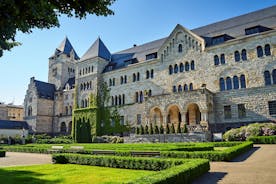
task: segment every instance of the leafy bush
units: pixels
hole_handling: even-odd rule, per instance
[[[185,123],[182,130],[182,133],[188,133],[187,125]]]
[[[159,133],[159,128],[156,124],[154,127],[154,134],[159,134],[160,132]]]
[[[50,136],[46,134],[36,134],[38,135],[34,135],[35,139],[51,139],[51,136]]]
[[[154,132],[153,128],[152,123],[150,123],[149,130],[149,134],[153,134]]]
[[[276,124],[274,123],[253,123],[255,124],[250,124],[247,126],[243,126],[239,128],[228,130],[223,136],[224,140],[229,141],[243,141],[253,136],[266,136],[276,135]]]
[[[141,124],[140,129],[140,134],[143,135],[144,133],[144,128]]]
[[[256,144],[276,144],[276,136],[255,136],[253,137],[249,137],[248,140],[251,141]]]
[[[0,157],[5,157],[6,152],[4,150],[0,150]]]
[[[170,128],[168,122],[166,125],[166,134],[169,134],[170,132]]]
[[[136,135],[140,134],[140,128],[138,127],[135,128],[135,133]]]
[[[71,144],[73,143],[72,139],[55,138],[54,138],[50,138],[52,139],[37,139],[36,142],[38,144]]]
[[[54,164],[55,163],[59,163],[63,164],[67,163],[76,164],[87,165],[100,166],[118,168],[132,169],[147,170],[151,170],[158,171],[173,167],[174,166],[179,165],[184,163],[184,161],[175,159],[176,160],[168,159],[149,158],[133,157],[129,157],[107,156],[96,156],[92,155],[70,154],[53,154],[52,159]]]
[[[170,133],[173,134],[175,133],[175,128],[173,123],[171,124]]]
[[[147,125],[146,125],[144,129],[144,134],[149,134],[149,129]]]
[[[162,124],[160,126],[160,131],[159,129],[160,134],[164,134],[164,128]]]
[[[176,133],[181,133],[181,125],[179,121],[177,124],[177,128]]]

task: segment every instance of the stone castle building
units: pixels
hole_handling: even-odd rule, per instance
[[[74,98],[76,98],[79,108],[89,107],[89,97],[91,93],[95,95],[105,82],[110,90],[110,100],[108,106],[117,106],[120,114],[122,123],[127,123],[134,127],[141,124],[145,124],[150,122],[164,125],[168,123],[186,123],[191,131],[199,128],[208,129],[214,132],[222,132],[232,127],[236,127],[253,122],[276,121],[276,6],[268,8],[226,20],[190,30],[178,24],[168,37],[157,40],[141,45],[137,45],[122,51],[111,53],[100,38],[96,40],[83,56],[79,58],[67,37],[55,51],[54,55],[49,58],[48,82],[44,82],[31,78],[25,98],[24,104],[25,110],[25,119],[35,132],[62,133],[70,132],[72,124],[72,113]]]

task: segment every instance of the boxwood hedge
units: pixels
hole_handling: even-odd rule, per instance
[[[248,140],[251,141],[256,144],[276,144],[276,135],[274,136],[259,136],[249,137]]]
[[[6,153],[4,150],[0,150],[0,157],[5,157]]]

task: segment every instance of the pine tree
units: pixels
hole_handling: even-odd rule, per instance
[[[166,134],[169,134],[170,132],[170,128],[168,123],[167,122],[166,129]]]
[[[181,133],[181,124],[182,123],[178,122],[177,127],[177,132],[175,133]]]

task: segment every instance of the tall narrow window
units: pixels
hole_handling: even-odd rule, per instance
[[[268,104],[269,110],[269,114],[272,115],[276,115],[276,101],[269,101]]]
[[[115,96],[115,105],[118,105],[118,98],[119,97]]]
[[[267,44],[265,46],[265,54],[266,56],[270,56],[271,55],[270,46],[271,45]]]
[[[231,119],[232,117],[231,110],[231,106],[229,105],[225,106],[224,107],[224,118],[227,119]]]
[[[142,103],[144,98],[143,97],[143,93],[144,92],[140,91],[140,103]]]
[[[258,46],[257,49],[257,57],[263,57],[263,50],[261,46]]]
[[[225,82],[224,78],[220,78],[219,83],[220,81],[220,91],[225,91]]]
[[[122,103],[124,106],[125,102],[125,95],[123,93],[122,98]]]
[[[236,63],[237,62],[241,61],[240,60],[240,55],[239,51],[235,51],[234,55]]]
[[[214,57],[214,65],[219,65],[219,58],[216,54]]]
[[[109,86],[112,86],[112,79],[109,79]]]
[[[272,72],[273,84],[276,84],[276,70],[275,68]]]
[[[113,78],[113,86],[115,86],[115,78]]]
[[[195,70],[195,66],[194,61],[193,59],[191,62],[191,70]]]
[[[154,78],[154,71],[155,70],[151,69],[150,77],[153,78]]]
[[[220,57],[221,63],[221,64],[225,64],[225,55],[223,54],[222,53]]]
[[[137,76],[137,81],[140,81],[140,73],[138,71]]]
[[[124,83],[124,79],[122,75],[120,79],[122,79],[120,81],[122,85]]]
[[[149,71],[147,69],[146,74],[146,79],[149,79],[150,75]]]
[[[122,103],[121,95],[119,95],[118,100],[119,101],[119,105],[123,104]]]
[[[114,104],[114,98],[113,95],[111,99],[112,99],[111,103],[113,107]]]
[[[173,68],[170,64],[169,69],[169,74],[170,76],[173,72]]]
[[[178,92],[182,92],[182,86],[180,84],[178,87]]]
[[[245,105],[243,104],[238,104],[238,118],[245,118],[246,116],[246,112]]]
[[[184,71],[184,67],[183,63],[180,63],[180,72],[183,72]]]
[[[151,88],[148,92],[148,95],[149,97],[152,96],[152,92]]]
[[[137,74],[133,73],[133,82],[137,81],[136,80],[136,75]]]
[[[243,49],[241,55],[242,55],[242,59],[243,61],[247,60],[247,53],[245,49]]]
[[[139,101],[139,93],[137,91],[135,94],[135,100],[137,104]]]
[[[267,85],[271,85],[271,79],[270,72],[269,71],[265,71],[264,74],[265,83],[266,87]]]
[[[127,75],[125,75],[124,78],[124,82],[127,83]]]
[[[233,80],[234,89],[239,89],[239,80],[237,76],[235,76],[234,75]]]
[[[140,125],[142,121],[141,114],[137,114],[137,125]]]
[[[241,75],[240,78],[240,82],[241,88],[246,88],[246,84],[245,75]]]
[[[190,83],[189,88],[190,91],[194,90],[193,89],[193,85],[194,84]]]
[[[186,83],[184,86],[184,91],[188,91],[188,85]]]
[[[189,71],[189,63],[187,61],[185,64],[185,71]]]
[[[173,92],[176,93],[177,91],[177,90],[176,86],[173,86]]]
[[[182,51],[182,44],[179,44],[178,47],[178,52],[181,53]]]
[[[179,65],[175,64],[174,69],[174,73],[178,73],[178,66]]]
[[[227,90],[231,90],[232,88],[232,81],[230,77],[228,77],[227,76],[226,81]]]

